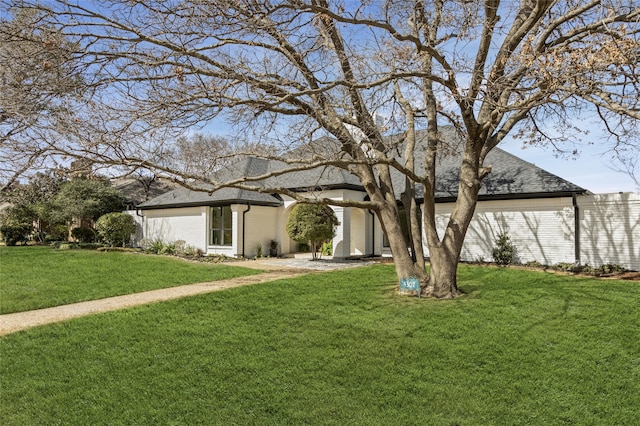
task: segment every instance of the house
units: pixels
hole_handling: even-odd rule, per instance
[[[586,190],[496,147],[487,157],[485,163],[492,166],[492,172],[483,182],[475,215],[467,234],[461,257],[463,261],[489,260],[498,233],[507,232],[518,249],[520,262],[536,261],[550,265],[562,262],[589,264],[595,267],[608,262],[620,264],[630,269],[640,269],[640,194],[593,195]],[[281,193],[262,193],[233,188],[224,188],[211,192],[193,191],[180,187],[138,205],[135,215],[141,229],[137,239],[172,241],[180,240],[207,253],[241,257],[255,257],[258,244],[266,252],[272,239],[278,242],[280,255],[297,252],[297,244],[288,237],[285,227],[296,200]],[[391,255],[379,221],[371,211],[349,207],[332,207],[340,223],[333,241],[333,258]],[[257,182],[267,188],[283,188],[312,197],[324,197],[337,200],[365,200],[367,195],[358,179],[344,170],[330,167],[288,173]],[[443,231],[457,194],[459,157],[453,148],[452,154],[439,160],[438,183],[436,194],[438,222]],[[243,176],[250,177],[284,170],[289,167],[284,161],[248,157],[222,172],[221,181]],[[324,137],[313,148],[335,153],[335,142]],[[393,177],[397,195],[402,192],[404,177],[398,173]],[[422,189],[418,186],[417,192],[420,199]]]

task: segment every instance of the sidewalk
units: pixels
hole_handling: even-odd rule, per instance
[[[226,280],[207,282],[155,290],[88,301],[30,311],[0,315],[0,336],[36,326],[65,321],[83,316],[106,312],[152,303],[196,295],[242,286],[257,284],[282,279],[291,278],[310,273],[366,265],[366,262],[335,262],[331,261],[317,262],[301,259],[267,259],[263,260],[242,262],[236,265],[245,267],[264,270],[265,272],[255,275],[240,277]]]

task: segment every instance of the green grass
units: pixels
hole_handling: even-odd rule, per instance
[[[320,274],[235,289],[93,316],[21,332],[0,338],[0,361],[1,392],[0,417],[5,425],[65,424],[74,425],[194,424],[449,425],[520,425],[529,424],[632,425],[640,418],[640,287],[639,283],[574,278],[520,270],[474,267],[461,267],[460,282],[467,295],[452,301],[420,300],[395,294],[393,267],[377,266]]]
[[[195,264],[173,258],[145,255],[134,253],[101,252],[86,250],[56,250],[49,247],[0,247],[0,313],[4,314],[42,308],[95,299],[187,284],[217,280],[252,274],[260,271],[228,265]]]

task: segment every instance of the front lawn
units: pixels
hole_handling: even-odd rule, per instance
[[[107,297],[187,284],[225,279],[258,273],[259,271],[228,265],[217,265],[189,263],[175,258],[145,255],[134,253],[102,252],[87,250],[58,250],[48,247],[0,247],[0,314],[30,310]]]
[[[640,412],[640,285],[636,282],[594,280],[518,270],[462,266],[459,280],[467,295],[452,301],[436,301],[396,295],[393,266],[378,265],[267,283],[97,315],[28,330],[0,338],[1,418],[5,425],[50,424],[87,425],[177,424],[462,425],[504,425],[545,424],[615,425],[636,424]]]

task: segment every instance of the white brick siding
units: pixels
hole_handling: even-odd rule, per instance
[[[153,241],[159,239],[166,243],[173,242],[177,240],[184,240],[186,244],[200,249],[206,252],[207,246],[207,213],[208,207],[189,207],[187,208],[173,208],[167,209],[145,210],[144,215],[143,226],[145,239]]]

